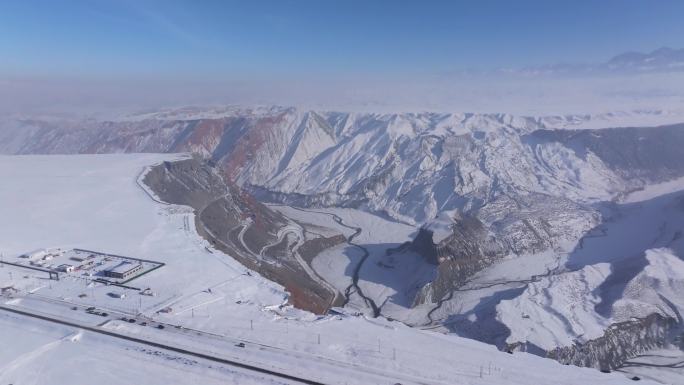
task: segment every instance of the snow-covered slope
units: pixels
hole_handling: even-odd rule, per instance
[[[0,152],[18,153],[193,152],[206,158],[228,179],[263,201],[313,210],[361,210],[384,218],[395,233],[375,232],[373,239],[363,237],[377,222],[357,215],[342,220],[348,226],[362,228],[353,246],[345,229],[348,242],[329,254],[318,255],[310,264],[329,284],[349,294],[348,306],[369,308],[416,326],[421,325],[493,343],[500,347],[521,346],[546,356],[552,350],[583,342],[597,345],[613,325],[628,322],[631,316],[648,317],[657,314],[670,320],[673,313],[656,300],[655,307],[643,306],[648,300],[628,296],[627,286],[649,298],[655,298],[634,281],[645,268],[679,270],[672,260],[662,263],[645,257],[656,249],[681,258],[676,242],[682,214],[672,193],[684,175],[684,125],[638,127],[648,122],[676,122],[679,115],[661,111],[645,111],[584,115],[525,117],[502,114],[420,113],[379,114],[308,111],[282,107],[228,108],[186,109],[149,113],[110,122],[89,121],[69,122],[29,120],[0,125]],[[429,245],[400,248],[406,234],[417,234],[421,224],[438,232]],[[633,190],[650,199],[637,204]],[[328,216],[327,226],[335,226]]]
[[[257,109],[228,108],[218,111],[175,111],[141,116],[137,119],[112,122],[60,122],[28,121],[0,124],[0,152],[13,153],[198,152],[220,164],[227,176],[241,185],[262,192],[262,196],[301,203],[363,206],[370,210],[386,212],[394,218],[413,223],[423,223],[445,210],[468,210],[477,209],[506,194],[517,196],[535,193],[581,202],[609,199],[618,193],[644,184],[616,173],[592,150],[585,157],[582,151],[564,142],[569,135],[537,135],[536,130],[552,128],[579,128],[600,121],[609,126],[613,119],[629,121],[652,113],[617,114],[573,116],[519,117],[502,114],[440,114],[436,113],[366,114],[302,111],[291,108],[270,107]]]
[[[153,163],[178,158],[173,155],[85,155],[77,156],[0,156],[0,179],[11,182],[0,184],[0,210],[3,214],[0,235],[0,251],[5,261],[39,247],[81,247],[161,261],[166,266],[136,279],[134,284],[153,289],[155,296],[130,295],[123,298],[110,297],[111,285],[84,284],[83,278],[63,276],[59,281],[47,281],[39,272],[3,266],[3,278],[20,291],[0,299],[1,306],[86,325],[93,329],[158,342],[302,376],[327,384],[419,383],[442,384],[621,384],[630,382],[623,375],[568,366],[523,353],[509,355],[476,341],[409,328],[396,322],[343,315],[319,317],[283,305],[287,294],[278,286],[247,270],[228,255],[214,249],[185,223],[194,216],[187,207],[157,203],[137,183],[141,171]],[[0,309],[0,379],[3,383],[70,384],[91,383],[96,376],[99,383],[110,384],[134,381],[141,383],[291,383],[284,380],[133,342],[18,315]],[[138,317],[150,323],[165,322],[166,329],[122,321],[120,317]],[[80,309],[93,305],[108,312],[109,316],[90,315]],[[234,346],[241,340],[246,347]]]
[[[509,342],[527,341],[545,349],[551,349],[556,346],[565,346],[599,337],[610,324],[627,321],[632,318],[643,318],[654,312],[677,320],[679,311],[684,310],[681,295],[684,286],[684,243],[680,237],[684,226],[684,191],[639,201],[628,197],[629,203],[613,206],[606,210],[604,223],[591,231],[567,257],[566,272],[551,275],[529,285],[521,295],[511,300],[503,301],[499,306],[502,321],[511,327]]]

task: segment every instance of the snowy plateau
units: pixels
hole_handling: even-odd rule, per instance
[[[155,383],[492,384],[570,384],[683,383],[684,235],[684,129],[684,115],[675,111],[632,111],[601,114],[529,117],[500,114],[360,113],[309,111],[280,107],[219,107],[166,110],[109,120],[15,119],[0,121],[0,203],[0,289],[0,384],[86,384]],[[122,273],[106,266],[140,266]]]

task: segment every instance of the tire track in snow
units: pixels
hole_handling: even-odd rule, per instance
[[[0,381],[4,382],[7,378],[18,370],[34,361],[39,359],[41,356],[58,347],[62,342],[67,341],[75,342],[79,340],[82,334],[82,331],[78,331],[65,336],[56,340],[49,342],[19,356],[0,367]]]

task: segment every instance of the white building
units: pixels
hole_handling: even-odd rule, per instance
[[[63,264],[59,266],[58,265],[57,270],[62,272],[69,273],[73,272],[75,269],[76,268],[72,265],[67,264]]]
[[[49,253],[46,249],[38,249],[27,253],[23,254],[19,257],[24,258],[26,258],[32,260],[36,259],[40,259],[44,257]]]
[[[104,275],[107,277],[121,279],[127,279],[139,273],[144,269],[141,263],[133,263],[128,261],[124,261],[110,269],[104,270]]]

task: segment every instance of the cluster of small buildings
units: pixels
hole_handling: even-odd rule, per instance
[[[27,259],[30,265],[34,267],[47,269],[53,271],[65,273],[71,273],[79,271],[83,271],[85,275],[92,276],[91,270],[99,266],[105,267],[101,271],[103,276],[121,280],[125,280],[135,276],[142,272],[144,269],[142,262],[137,260],[123,260],[119,263],[110,267],[108,262],[116,261],[112,256],[87,252],[83,250],[64,251],[60,249],[49,250],[45,249],[40,249],[21,255],[20,258]]]
[[[60,255],[61,255],[61,250],[57,249],[53,251],[49,251],[45,249],[39,249],[28,253],[20,255],[20,258],[28,259],[30,265],[35,266],[39,266],[41,267],[49,264],[51,260]]]
[[[13,265],[43,272],[49,274],[51,279],[59,280],[60,274],[72,275],[76,274],[91,277],[95,281],[109,284],[122,285],[139,276],[148,272],[164,266],[164,263],[141,259],[74,248],[66,250],[57,248],[53,249],[39,249],[19,256],[20,261],[12,262],[5,261],[6,264]],[[153,292],[149,288],[140,294],[154,296]]]
[[[31,266],[49,269],[59,272],[70,273],[77,271],[85,271],[93,269],[95,266],[95,255],[91,254],[86,257],[74,256],[70,257],[68,263],[61,263],[54,267],[55,259],[64,256],[65,251],[58,249],[51,250],[39,249],[32,252],[21,255],[20,258],[28,259]]]

